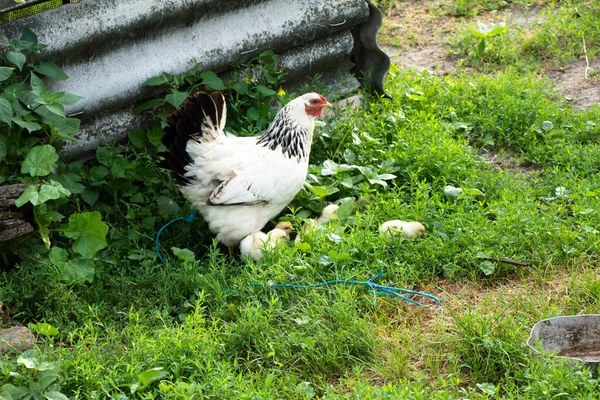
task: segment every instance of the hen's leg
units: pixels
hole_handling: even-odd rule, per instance
[[[232,258],[235,258],[235,248],[233,247],[228,247],[229,256]]]

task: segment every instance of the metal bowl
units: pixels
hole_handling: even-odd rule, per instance
[[[595,372],[600,362],[600,314],[585,314],[587,315],[561,316],[540,321],[533,326],[527,344],[529,346],[537,352],[539,348],[537,343],[541,344],[543,351],[551,352],[555,352],[557,357],[576,365],[582,365],[590,369]]]

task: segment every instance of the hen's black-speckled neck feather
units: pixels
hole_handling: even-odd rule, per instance
[[[308,133],[306,128],[299,126],[296,120],[290,117],[290,111],[284,109],[278,113],[266,132],[257,140],[257,145],[265,147],[275,151],[280,145],[283,154],[289,158],[296,158],[298,162],[308,159],[308,148],[307,139]]]

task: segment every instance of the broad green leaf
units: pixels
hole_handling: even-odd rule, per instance
[[[505,22],[501,22],[488,26],[484,24],[480,21],[478,21],[477,28],[478,29],[474,30],[475,35],[481,38],[485,38],[503,34],[508,31],[508,27]]]
[[[44,183],[40,185],[32,186],[28,187],[14,203],[16,207],[21,207],[24,203],[31,202],[35,207],[50,200],[54,200],[62,197],[66,197],[70,195],[70,191],[64,188],[60,183],[51,180],[50,183]]]
[[[64,106],[58,103],[54,103],[50,104],[46,104],[46,108],[51,112],[59,116],[64,117],[65,117],[65,113]]]
[[[384,180],[388,180],[395,179],[396,177],[395,175],[391,174],[379,174],[378,177],[379,179]]]
[[[68,251],[65,249],[58,247],[53,247],[50,251],[49,258],[52,264],[56,266],[60,266],[67,262],[68,256]]]
[[[62,184],[54,180],[50,180],[49,183],[45,183],[40,186],[40,202],[46,202],[47,200],[60,198],[61,197],[67,197],[71,195],[71,192],[62,186]]]
[[[22,41],[26,41],[33,44],[38,44],[38,39],[36,35],[28,28],[24,28],[22,32],[21,39]]]
[[[448,185],[444,187],[444,194],[447,198],[454,199],[458,198],[463,192],[463,188],[459,188],[449,185]]]
[[[233,84],[232,87],[237,93],[241,95],[245,95],[248,93],[248,89],[249,87],[248,83],[242,80],[240,81],[238,81]]]
[[[38,73],[46,76],[54,80],[65,80],[69,78],[64,71],[54,63],[50,61],[43,60],[33,69]]]
[[[490,261],[486,261],[488,260],[484,261],[479,264],[479,268],[487,277],[495,272],[495,264]]]
[[[164,371],[162,367],[156,367],[158,368],[153,368],[142,373],[138,375],[138,378],[141,382],[143,387],[147,386],[154,382],[161,380],[169,375],[168,371]]]
[[[194,262],[195,260],[195,256],[194,252],[186,248],[180,249],[182,248],[172,247],[171,250],[176,257],[180,260],[187,262]]]
[[[37,358],[30,357],[27,355],[22,355],[17,359],[17,363],[24,366],[24,367],[28,369],[32,369],[36,367],[38,365],[38,361]]]
[[[494,397],[496,394],[496,388],[493,384],[489,383],[476,383],[476,386],[483,392],[490,396]]]
[[[309,186],[309,190],[316,196],[321,199],[329,195],[334,194],[327,189],[327,188],[320,186]]]
[[[178,108],[186,97],[188,96],[188,93],[179,91],[173,90],[170,94],[165,97],[165,101],[171,104],[176,108]]]
[[[59,333],[58,329],[47,323],[43,323],[39,322],[41,323],[37,323],[33,324],[33,323],[28,324],[28,328],[32,331],[38,334],[51,337],[58,335]]]
[[[225,90],[225,86],[221,78],[218,77],[214,72],[210,71],[203,71],[200,76],[202,79],[202,84],[208,88],[214,90]]]
[[[109,166],[113,156],[111,151],[108,149],[104,147],[98,147],[96,150],[96,158],[100,164],[107,166]]]
[[[339,202],[339,208],[337,211],[336,215],[338,219],[343,220],[347,218],[353,214],[354,208],[355,199],[352,197],[348,197],[341,199]]]
[[[63,95],[59,98],[55,100],[55,102],[63,105],[63,106],[76,104],[79,100],[83,98],[83,97],[70,93],[63,93]]]
[[[305,253],[310,253],[311,251],[311,245],[305,242],[295,242],[294,245],[294,247],[299,248],[297,249]]]
[[[23,86],[24,86],[22,82],[17,82],[6,87],[3,91],[4,96],[10,101],[12,101],[20,98],[22,94],[23,90]]]
[[[102,165],[98,166],[96,166],[90,169],[89,175],[89,179],[94,183],[99,182],[103,182],[103,180],[106,176],[110,174],[110,172],[106,166]]]
[[[247,117],[251,119],[252,120],[259,120],[260,118],[260,114],[258,110],[254,107],[250,107],[247,112]]]
[[[0,95],[0,122],[3,122],[11,126],[11,122],[13,117],[13,111],[12,107],[10,103],[4,96],[5,95]]]
[[[135,129],[128,131],[128,137],[131,143],[136,147],[140,148],[144,148],[146,144],[147,140],[147,138],[145,130],[139,129]]]
[[[53,365],[53,368],[45,371],[38,374],[38,379],[37,384],[39,385],[40,391],[45,393],[45,390],[49,388],[59,377],[57,369]]]
[[[94,260],[76,258],[65,263],[59,268],[61,280],[69,284],[74,284],[79,285],[87,282],[91,283],[93,280],[95,272]]]
[[[133,203],[143,203],[145,202],[145,198],[143,194],[138,192],[139,193],[136,193],[129,198],[129,201]]]
[[[550,131],[554,128],[554,124],[550,121],[544,121],[541,126],[541,127],[544,132],[548,132]]]
[[[337,172],[339,165],[331,160],[325,160],[323,163],[323,167],[320,171],[320,175],[325,176],[335,175]]]
[[[18,125],[30,132],[33,132],[41,129],[42,127],[38,123],[31,121],[24,121],[20,119],[14,117],[13,122]]]
[[[36,75],[32,72],[31,73],[31,79],[30,81],[32,89],[32,93],[38,96],[40,96],[44,93],[46,92],[46,86],[42,80]]]
[[[462,190],[464,191],[462,192],[464,195],[477,196],[484,196],[484,195],[479,189],[473,188],[467,188]]]
[[[23,53],[14,51],[10,51],[6,53],[6,58],[20,70],[22,70],[23,66],[24,65],[26,61],[26,57]]]
[[[169,197],[165,196],[160,196],[156,199],[160,211],[165,214],[170,215],[177,215],[179,211],[179,207],[175,201]]]
[[[127,172],[128,162],[122,155],[117,155],[111,160],[111,164],[110,171],[112,176],[115,177],[123,178],[127,177]]]
[[[19,208],[26,203],[30,202],[35,205],[40,203],[38,203],[39,194],[37,186],[30,186],[25,189],[19,198],[14,201],[15,206]]]
[[[63,188],[74,194],[80,194],[86,187],[80,183],[81,177],[76,174],[70,173],[60,173],[62,174],[53,175],[52,178],[61,184]]]
[[[12,72],[14,69],[15,68],[5,67],[1,67],[0,65],[0,82],[7,80],[12,74]]]
[[[155,86],[159,86],[163,84],[168,83],[169,81],[170,76],[167,74],[165,74],[164,73],[159,76],[152,77],[146,80],[143,84],[144,86],[148,86],[150,87]]]
[[[36,146],[31,149],[26,156],[22,164],[21,172],[30,174],[32,176],[43,176],[48,175],[51,171],[57,167],[57,161],[59,157],[54,147],[50,145],[44,145],[40,146]]]
[[[353,188],[354,184],[352,179],[350,178],[344,178],[344,179],[340,181],[340,185],[341,185],[347,188]]]
[[[58,137],[63,139],[74,140],[79,129],[80,125],[80,120],[76,118],[57,118],[52,125]]]
[[[160,106],[164,104],[164,99],[153,99],[136,106],[134,110],[135,114],[139,114],[146,110]]]
[[[160,124],[156,124],[153,126],[147,132],[147,138],[150,143],[156,146],[160,145],[161,144],[161,140],[164,135],[164,133]]]
[[[72,250],[86,258],[91,258],[100,250],[106,247],[106,235],[108,231],[108,226],[101,220],[101,216],[99,212],[95,211],[78,214],[74,214],[70,216],[68,225],[64,232],[67,237],[75,240]]]
[[[69,400],[69,398],[63,394],[59,392],[55,391],[48,391],[44,393],[44,395],[47,400]]]
[[[81,194],[82,199],[89,205],[92,206],[95,204],[99,197],[99,191],[97,190],[86,188]]]
[[[273,96],[277,94],[277,92],[263,85],[257,85],[256,88],[259,92],[265,96]]]
[[[330,259],[340,262],[341,261],[347,261],[350,257],[351,256],[347,253],[344,253],[338,252],[334,250],[330,250],[327,254]]]
[[[20,386],[16,387],[10,384],[6,384],[1,387],[2,391],[0,394],[0,400],[10,400],[27,399],[27,396],[31,394],[27,387]]]

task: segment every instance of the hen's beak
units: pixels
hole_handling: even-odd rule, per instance
[[[326,101],[325,103],[321,104],[321,107],[324,108],[329,108],[333,107],[332,104]]]

